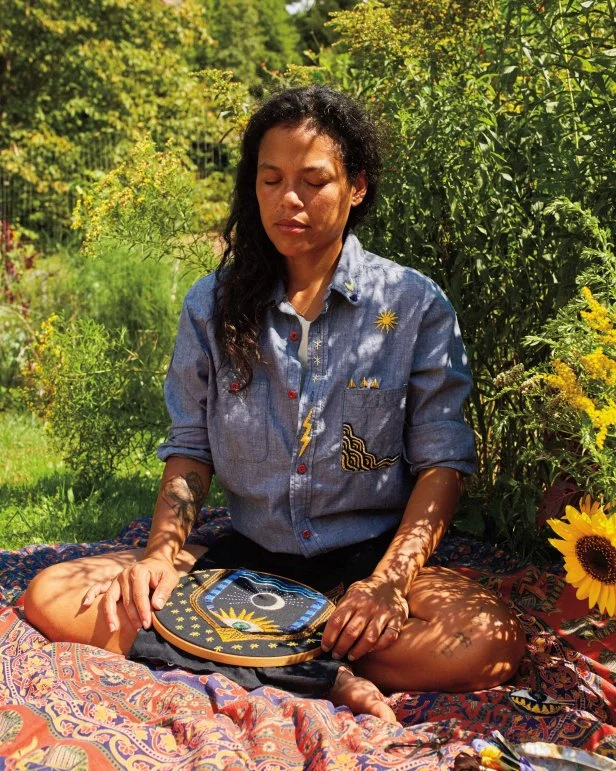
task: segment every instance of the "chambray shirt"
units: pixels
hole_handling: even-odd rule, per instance
[[[234,528],[269,550],[311,556],[377,536],[399,523],[418,471],[436,466],[452,467],[467,475],[474,470],[474,436],[463,420],[463,406],[472,382],[454,310],[438,286],[422,274],[365,251],[355,236],[348,235],[319,316],[309,327],[308,364],[303,386],[298,350],[301,336],[300,323],[281,282],[271,298],[260,339],[264,363],[255,366],[252,384],[240,392],[236,377],[222,357],[214,332],[215,273],[195,283],[184,300],[176,342],[165,385],[165,396],[172,423],[167,441],[159,447],[158,457],[186,456],[212,465],[226,494]]]

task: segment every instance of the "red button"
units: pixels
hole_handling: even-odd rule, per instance
[[[291,331],[289,335],[289,339],[294,342],[298,340],[299,336],[299,333],[296,331]]]
[[[307,471],[308,470],[306,465],[304,464],[299,464],[297,467],[297,472],[300,474],[305,474]]]
[[[288,391],[288,395],[289,399],[296,399],[298,394],[297,393],[295,390],[292,389]]]
[[[302,537],[305,539],[309,539],[311,536],[312,535],[310,530],[307,529],[302,532]]]
[[[239,382],[235,381],[232,381],[229,387],[229,391],[232,393],[236,393],[240,391],[240,386]]]

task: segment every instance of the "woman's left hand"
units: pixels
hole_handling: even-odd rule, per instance
[[[396,641],[409,615],[408,603],[402,591],[386,578],[374,576],[353,583],[348,589],[325,626],[321,646],[326,651],[332,650],[332,656],[337,659],[347,656],[350,661],[357,660],[369,652],[385,649]]]

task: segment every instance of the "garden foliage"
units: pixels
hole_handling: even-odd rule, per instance
[[[538,496],[550,480],[545,466],[523,462],[526,447],[542,440],[535,425],[520,420],[516,396],[510,393],[507,407],[496,399],[495,377],[519,363],[531,368],[546,356],[547,347],[525,347],[524,337],[535,334],[577,294],[577,275],[593,266],[601,273],[605,250],[599,249],[584,217],[565,217],[557,202],[565,198],[599,223],[607,240],[613,238],[616,208],[616,89],[615,8],[611,0],[546,0],[545,5],[519,0],[483,3],[394,0],[384,3],[369,1],[334,17],[333,26],[340,36],[337,46],[349,64],[343,74],[329,56],[322,57],[315,78],[337,82],[365,100],[382,123],[390,154],[377,213],[362,235],[372,250],[428,273],[446,290],[458,313],[476,380],[469,417],[477,435],[480,463],[463,526],[477,532],[486,531],[530,551],[533,547]],[[483,509],[483,519],[469,513]]]

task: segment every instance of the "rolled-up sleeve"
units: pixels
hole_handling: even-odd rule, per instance
[[[476,458],[473,432],[464,421],[464,405],[472,386],[472,379],[455,312],[444,294],[435,287],[437,293],[432,297],[421,321],[408,386],[404,439],[405,455],[413,473],[435,466],[451,467],[466,475],[475,471]]]
[[[172,357],[165,381],[164,391],[166,404],[171,420],[167,441],[160,445],[157,452],[158,458],[164,461],[173,456],[185,456],[212,465],[212,456],[208,432],[207,417],[207,407],[208,387],[211,365],[211,359],[205,331],[206,322],[199,318],[191,311],[190,292],[184,303],[180,318],[178,332]]]

